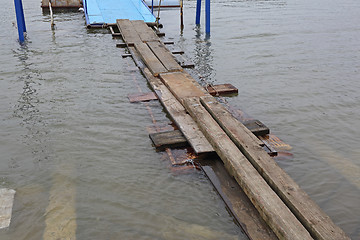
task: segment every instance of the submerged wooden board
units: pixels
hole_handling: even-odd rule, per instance
[[[190,75],[184,72],[176,72],[172,73],[160,74],[160,77],[163,82],[169,89],[179,101],[181,101],[186,98],[191,97],[196,97],[205,96],[208,94]]]
[[[169,50],[159,41],[154,41],[152,42],[147,42],[147,44],[153,52],[165,67],[169,72],[183,71],[183,68],[178,64]]]
[[[336,240],[345,239],[349,239],[343,231],[333,223],[329,216],[326,215],[320,208],[295,182],[285,171],[281,169],[273,159],[257,144],[255,144],[253,138],[248,134],[246,134],[246,129],[239,127],[235,127],[233,116],[218,102],[213,100],[213,98],[202,98],[201,102],[212,116],[221,126],[237,146],[261,175],[287,206],[295,215],[311,234],[316,239],[321,239],[325,240],[330,239]]]
[[[278,239],[262,218],[258,212],[244,192],[233,177],[227,172],[222,161],[218,158],[214,159],[207,159],[200,162],[201,167],[229,209],[250,240],[256,240],[260,239],[265,240],[273,240]]]
[[[252,120],[244,121],[243,124],[246,128],[250,130],[254,135],[259,136],[263,136],[270,133],[270,129],[263,124],[263,123],[256,119]]]
[[[128,98],[130,102],[130,103],[141,102],[149,101],[153,100],[157,100],[158,99],[155,93],[153,92],[150,92],[146,93],[138,93],[130,94],[129,93]]]
[[[140,20],[133,20],[131,22],[135,30],[138,34],[140,38],[143,42],[154,41],[160,40],[159,39],[159,38],[156,34],[144,21]]]
[[[161,149],[167,148],[183,147],[187,145],[188,145],[187,141],[183,134],[179,130],[175,130],[173,131],[161,132],[157,133],[149,134],[149,136],[153,143],[156,148]]]
[[[128,46],[132,46],[136,43],[142,42],[137,32],[135,30],[134,32],[133,26],[130,21],[131,20],[125,19],[117,19],[117,25],[120,32],[124,40]]]
[[[242,153],[213,118],[201,104],[199,98],[186,98],[184,102],[185,107],[198,124],[198,125],[224,163],[225,166],[231,175],[233,175],[238,183],[259,212],[262,217],[279,239],[300,240],[313,239],[304,227],[286,206],[274,191],[270,187],[263,178]]]
[[[194,150],[197,155],[202,154],[211,153],[215,151],[203,134],[199,129],[196,123],[189,114],[187,114],[185,109],[169,90],[161,81],[161,80],[153,76],[147,68],[143,68],[143,72],[153,90],[154,90],[162,104],[165,108],[179,129],[184,135],[190,145]]]
[[[218,84],[216,85],[209,85],[204,88],[210,93],[208,94],[210,94],[214,96],[217,95],[222,96],[220,95],[231,94],[236,94],[238,93],[238,89],[231,84]]]
[[[9,227],[11,221],[12,211],[15,193],[15,190],[9,189],[0,189],[0,229]]]
[[[141,58],[145,64],[149,69],[154,76],[158,76],[160,73],[164,73],[168,72],[166,68],[164,66],[160,61],[145,43],[135,43],[134,45],[139,54]]]

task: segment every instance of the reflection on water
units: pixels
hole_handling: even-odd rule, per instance
[[[49,15],[42,15],[37,0],[30,0],[24,3],[29,39],[26,45],[19,48],[16,29],[9,21],[14,15],[13,6],[3,3],[0,16],[0,43],[0,92],[0,186],[17,190],[11,226],[7,231],[0,231],[0,240],[42,239],[57,235],[80,239],[208,239],[214,236],[225,236],[229,239],[244,238],[223,204],[203,174],[197,171],[173,174],[166,161],[153,149],[146,130],[149,125],[169,122],[158,101],[150,104],[153,120],[149,115],[145,104],[129,104],[126,96],[137,88],[134,77],[142,90],[148,89],[143,77],[136,69],[132,59],[121,59],[122,49],[115,48],[116,41],[104,30],[87,30],[82,13],[66,12],[55,14],[56,30],[51,32]],[[314,1],[214,1],[212,9],[212,38],[205,38],[204,26],[195,27],[195,1],[185,2],[184,16],[185,26],[183,34],[179,35],[178,10],[164,10],[161,17],[167,37],[173,39],[198,66],[189,72],[203,84],[230,83],[239,88],[239,96],[225,99],[235,108],[240,108],[262,121],[278,136],[292,146],[294,158],[283,158],[279,163],[324,210],[340,226],[355,240],[360,237],[359,174],[359,151],[355,148],[359,133],[359,66],[359,6],[356,0]]]

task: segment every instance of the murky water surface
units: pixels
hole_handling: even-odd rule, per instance
[[[148,137],[147,127],[153,125],[153,120],[149,114],[149,107],[158,125],[169,123],[159,103],[129,104],[127,93],[149,90],[143,78],[130,58],[120,58],[124,50],[115,48],[116,40],[112,39],[107,30],[86,30],[83,14],[76,12],[56,13],[56,30],[51,32],[49,15],[42,13],[39,0],[25,0],[24,5],[29,39],[25,46],[18,45],[13,3],[1,0],[0,27],[0,187],[17,190],[10,229],[0,230],[0,240],[21,239],[56,239],[57,233],[65,231],[69,239],[246,239],[229,214],[224,205],[202,172],[189,171],[185,174],[172,171],[168,159],[161,153],[156,153]],[[231,83],[239,88],[239,96],[226,99],[232,106],[243,109],[249,114],[262,121],[278,136],[293,147],[294,158],[277,161],[341,228],[354,239],[360,239],[360,152],[358,146],[360,131],[360,24],[360,3],[356,0],[312,1],[308,0],[236,1],[214,0],[212,4],[212,36],[206,39],[203,26],[199,29],[194,26],[195,1],[185,1],[185,32],[180,36],[178,10],[163,10],[161,16],[167,37],[175,41],[198,66],[191,73],[202,83]]]

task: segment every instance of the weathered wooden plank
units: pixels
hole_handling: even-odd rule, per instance
[[[333,223],[329,216],[326,215],[320,208],[295,182],[285,171],[280,168],[277,164],[253,139],[247,132],[245,128],[240,125],[235,123],[236,121],[232,115],[218,102],[213,100],[213,98],[204,97],[200,101],[221,126],[241,151],[243,153],[271,187],[279,196],[311,234],[316,239],[331,239],[336,240],[345,239],[349,239],[343,231]]]
[[[293,240],[297,239],[301,240],[308,239],[312,239],[310,235],[307,231],[266,182],[258,172],[246,158],[218,124],[201,104],[198,97],[184,99],[184,104],[186,109],[195,120],[203,133],[207,138],[215,150],[222,160],[229,173],[234,176],[236,180],[259,212],[262,217],[267,223],[279,239],[289,239]]]
[[[145,64],[147,66],[154,76],[158,76],[160,73],[164,73],[168,72],[167,70],[157,57],[155,55],[145,43],[134,43],[135,47],[139,54],[141,58]]]
[[[132,26],[133,24],[134,29],[138,34],[143,42],[153,41],[157,41],[160,40],[158,36],[156,34],[144,21],[140,20],[135,20],[131,21]]]
[[[153,76],[150,71],[144,67],[143,72],[153,90],[154,90],[162,104],[165,108],[179,129],[184,135],[190,145],[194,150],[197,155],[202,154],[214,152],[213,148],[203,134],[199,129],[197,125],[181,104],[173,95],[169,90],[161,81],[161,80]]]
[[[182,55],[176,55],[175,58],[177,62],[182,66],[180,67],[187,68],[194,68],[195,66],[195,64],[193,62],[186,58]]]
[[[142,42],[141,41],[140,37],[138,34],[133,28],[133,26],[129,19],[117,19],[117,25],[120,32],[124,41],[126,42],[128,46],[132,46],[136,43]]]
[[[209,93],[210,94],[214,96],[217,95],[222,96],[220,95],[232,94],[236,94],[238,93],[238,89],[231,84],[218,84],[216,85],[209,85],[205,87],[205,88]]]
[[[208,94],[190,75],[184,72],[176,72],[172,73],[160,74],[160,77],[163,82],[180,102],[185,98],[191,97],[195,97],[205,96]]]
[[[12,211],[15,193],[15,190],[9,189],[0,189],[0,229],[9,227],[11,221]]]
[[[249,238],[251,240],[256,240],[260,239],[265,240],[273,240],[278,239],[262,218],[254,206],[236,181],[226,170],[222,161],[217,156],[216,158],[206,159],[200,161],[201,168],[209,179],[233,215],[235,219]]]
[[[129,93],[128,98],[130,102],[130,103],[141,102],[149,101],[153,100],[157,100],[158,99],[155,93],[153,92],[150,92],[146,93],[138,93],[130,94]]]
[[[147,43],[151,49],[160,60],[166,68],[167,68],[169,72],[176,71],[183,71],[182,67],[178,64],[175,58],[172,54],[170,50],[160,41],[152,41],[154,42],[149,42]]]
[[[153,143],[156,148],[161,149],[168,148],[183,147],[187,145],[188,145],[187,141],[183,134],[179,130],[175,130],[173,131],[161,132],[157,133],[149,134],[149,136]]]
[[[270,129],[263,124],[263,123],[256,119],[254,119],[252,120],[245,121],[244,120],[243,125],[251,131],[254,135],[259,136],[263,136],[270,133]]]
[[[161,42],[157,41],[153,41],[151,42],[147,42],[147,44],[153,52],[165,67],[169,72],[183,71],[183,69],[176,61],[171,53]]]

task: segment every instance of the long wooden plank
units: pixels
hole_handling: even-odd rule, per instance
[[[199,129],[196,123],[189,114],[187,114],[185,109],[177,99],[173,95],[169,90],[161,81],[161,80],[153,76],[148,68],[144,68],[143,72],[148,81],[150,85],[157,95],[160,101],[167,111],[172,119],[175,123],[179,129],[184,135],[190,145],[194,150],[196,154],[203,154],[210,153],[214,152],[214,149]]]
[[[147,44],[154,53],[162,63],[169,72],[183,71],[183,68],[178,64],[173,56],[169,50],[159,41],[154,41],[150,42],[147,42]]]
[[[139,54],[141,58],[145,64],[147,66],[154,76],[158,76],[160,73],[164,73],[168,72],[167,70],[164,66],[145,43],[135,43],[134,45]]]
[[[196,97],[205,96],[209,94],[188,74],[184,72],[176,72],[172,73],[160,74],[160,77],[163,82],[180,102],[184,99],[190,97]]]
[[[200,161],[201,168],[212,183],[219,194],[231,212],[238,223],[249,238],[251,240],[273,240],[278,239],[269,227],[261,217],[258,212],[244,192],[234,178],[226,170],[222,161],[217,157]]]
[[[230,174],[233,175],[246,194],[259,212],[262,217],[267,223],[279,239],[300,240],[313,239],[307,231],[291,212],[258,172],[246,158],[218,124],[201,104],[199,98],[188,98],[183,101],[186,109],[195,120],[203,133],[207,138],[214,148],[217,154],[219,155]]]
[[[9,189],[7,189],[3,188],[5,189],[0,189],[0,229],[6,228],[9,227],[11,221],[12,211],[15,193],[15,190]]]
[[[345,239],[349,239],[343,231],[333,223],[329,216],[324,213],[320,208],[295,182],[285,171],[281,169],[273,159],[257,144],[254,141],[244,126],[240,123],[218,102],[213,100],[215,98],[203,97],[201,102],[213,117],[221,126],[237,146],[253,165],[272,188],[280,197],[312,235],[316,239],[331,239],[335,240]]]
[[[122,36],[124,41],[126,42],[128,46],[132,46],[136,43],[142,42],[141,41],[140,37],[138,34],[133,28],[133,26],[130,21],[131,20],[125,19],[117,19],[117,25]]]
[[[130,22],[133,25],[134,29],[138,34],[140,38],[143,42],[153,41],[157,41],[160,40],[158,36],[156,34],[144,21],[140,20],[134,20]]]

